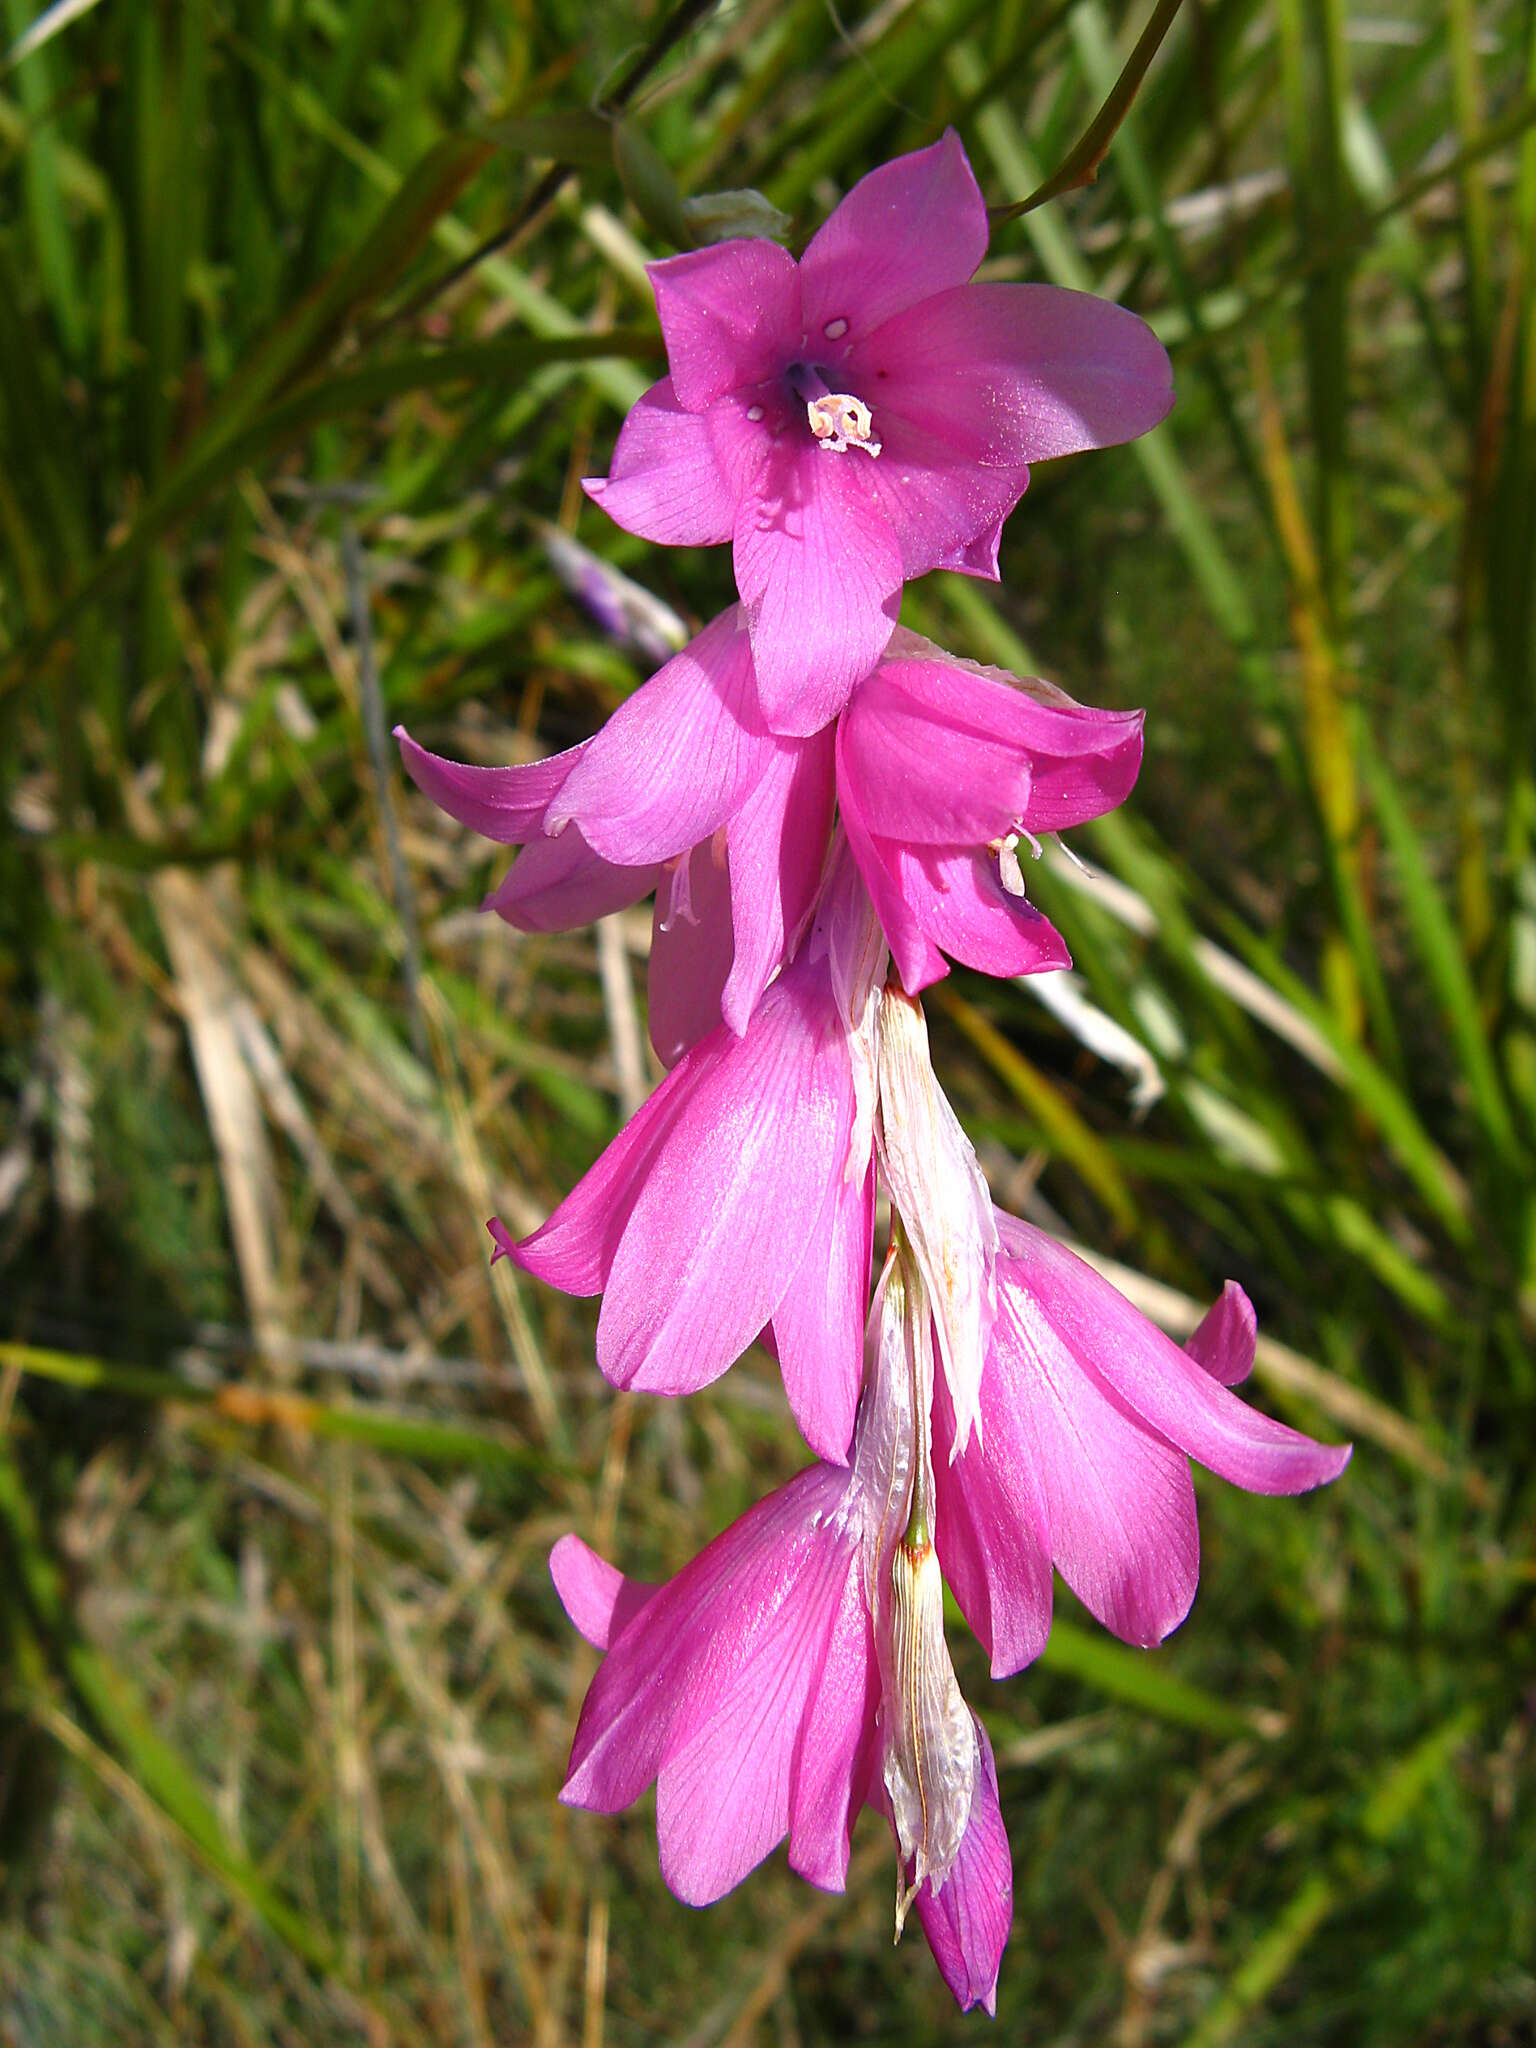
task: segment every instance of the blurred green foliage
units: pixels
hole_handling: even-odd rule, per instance
[[[863,169],[955,123],[997,208],[1028,198],[1092,131],[1149,18],[1092,0],[739,0],[652,10],[545,0],[108,0],[63,10],[0,75],[0,2035],[7,2043],[929,2042],[965,2034],[916,1939],[889,1952],[890,1847],[868,1822],[846,1900],[809,1894],[776,1861],[704,1916],[661,1889],[650,1816],[570,1816],[553,1799],[591,1656],[571,1640],[543,1570],[549,1541],[573,1525],[641,1575],[671,1571],[799,1455],[769,1369],[750,1359],[683,1410],[611,1398],[591,1367],[591,1310],[486,1272],[483,1217],[523,1224],[567,1188],[619,1121],[642,923],[610,932],[605,1001],[591,935],[521,940],[472,916],[504,857],[448,827],[368,747],[371,712],[463,756],[500,760],[584,735],[644,674],[562,591],[544,536],[555,521],[697,622],[731,596],[726,557],[648,550],[608,527],[578,491],[660,358],[643,261],[677,246],[685,197],[756,186],[806,235]],[[1071,943],[1084,994],[1136,1044],[1143,1095],[1020,987],[955,978],[931,1003],[938,1058],[1000,1195],[1115,1258],[1173,1321],[1230,1273],[1253,1294],[1268,1338],[1255,1396],[1359,1447],[1344,1481],[1303,1504],[1202,1489],[1206,1569],[1192,1621],[1162,1653],[1120,1651],[1071,1608],[1038,1670],[995,1690],[957,1625],[960,1676],[994,1728],[1018,1881],[998,2037],[1050,2044],[1536,2042],[1532,1425],[1536,1415],[1536,14],[1526,0],[1345,11],[1336,0],[1186,0],[1091,185],[998,223],[987,274],[1094,288],[1150,317],[1175,353],[1180,405],[1143,443],[1042,469],[1007,532],[1000,589],[935,576],[907,593],[908,620],[965,655],[1048,673],[1083,699],[1149,706],[1147,765],[1134,803],[1081,839],[1097,881],[1050,857],[1028,879]]]

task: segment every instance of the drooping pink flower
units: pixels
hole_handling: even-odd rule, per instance
[[[737,239],[650,265],[671,373],[637,402],[620,433],[609,476],[586,487],[620,525],[655,541],[690,546],[732,542],[737,586],[747,610],[766,720],[773,731],[806,736],[824,726],[879,657],[891,632],[903,581],[941,567],[994,578],[1000,526],[1027,486],[1030,463],[1139,436],[1167,413],[1173,394],[1166,352],[1139,318],[1107,302],[1047,285],[969,283],[988,246],[987,210],[958,138],[951,130],[938,143],[873,170],[837,206],[797,261],[770,241]]]
[[[1338,1476],[1351,1449],[1320,1444],[1274,1420],[1228,1391],[1252,1366],[1255,1322],[1246,1297],[1232,1282],[1184,1349],[1156,1328],[1102,1276],[1044,1232],[998,1211],[997,1314],[980,1393],[981,1432],[958,1454],[953,1406],[942,1383],[934,1407],[940,1557],[963,1613],[989,1652],[995,1677],[1015,1672],[1039,1654],[1050,1628],[1052,1564],[1099,1621],[1130,1643],[1155,1646],[1186,1617],[1196,1589],[1200,1549],[1190,1457],[1245,1490],[1278,1495],[1309,1490]]]
[[[900,1284],[886,1275],[869,1322],[869,1373],[848,1468],[815,1465],[750,1510],[661,1588],[631,1583],[572,1535],[560,1540],[550,1559],[557,1590],[575,1626],[606,1654],[581,1711],[562,1800],[602,1812],[620,1811],[655,1781],[661,1874],[679,1898],[703,1906],[733,1888],[787,1835],[791,1868],[825,1890],[844,1888],[854,1819],[867,1801],[890,1819],[901,1862],[897,1929],[913,1903],[942,1973],[961,2006],[994,2006],[999,1963],[1011,1921],[1011,1865],[989,1740],[959,1695],[942,1637],[942,1590],[927,1529],[912,1543],[913,1526],[931,1515],[931,1462],[922,1366],[908,1346],[919,1325],[899,1307]]]
[[[668,1065],[722,1017],[739,1033],[811,914],[831,821],[834,786],[831,735],[808,741],[778,738],[767,730],[758,707],[748,641],[737,607],[717,618],[625,702],[593,739],[534,764],[503,768],[466,766],[429,753],[399,729],[403,763],[420,788],[448,813],[498,843],[523,844],[523,851],[485,906],[521,930],[569,929],[657,892],[649,979],[651,1036]]]
[[[768,989],[740,1039],[722,1024],[693,1046],[541,1228],[516,1245],[497,1222],[490,1226],[500,1248],[530,1272],[570,1294],[604,1294],[597,1330],[597,1363],[613,1385],[675,1395],[695,1391],[723,1373],[769,1323],[792,1410],[807,1442],[822,1458],[841,1463],[847,1453],[859,1385],[860,1340],[869,1288],[874,1196],[866,1008],[840,985],[840,952],[860,942],[838,929],[843,921],[869,917],[866,898],[834,894],[801,954]]]
[[[1045,682],[1019,680],[959,659],[899,628],[877,669],[856,688],[837,725],[836,782],[839,813],[905,987],[913,995],[948,972],[944,954],[987,974],[1006,977],[1070,965],[1066,944],[1047,919],[1028,902],[1016,849],[1018,838],[1065,830],[1101,815],[1123,801],[1136,781],[1142,754],[1142,714],[1082,707]]]

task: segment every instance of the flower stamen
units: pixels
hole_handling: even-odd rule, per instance
[[[829,392],[823,396],[807,399],[807,414],[812,433],[825,451],[840,453],[856,447],[873,457],[879,457],[883,443],[873,438],[872,416],[867,404],[851,394]]]

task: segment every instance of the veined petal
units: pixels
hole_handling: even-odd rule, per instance
[[[652,1590],[622,1627],[609,1626],[609,1649],[581,1710],[563,1802],[613,1812],[632,1802],[661,1771],[670,1774],[658,1811],[665,1874],[691,1903],[720,1895],[753,1865],[741,1857],[752,1804],[765,1793],[774,1832],[752,1836],[751,1861],[760,1860],[789,1827],[788,1760],[824,1648],[838,1620],[844,1580],[857,1566],[857,1547],[836,1516],[846,1475],[817,1465],[756,1505],[664,1586]],[[599,1625],[604,1594],[589,1567],[575,1597],[584,1621]]]
[[[1196,1503],[1186,1459],[1134,1413],[1063,1344],[1055,1326],[1011,1261],[999,1260],[999,1307],[987,1372],[996,1379],[1000,1400],[1017,1408],[1019,1437],[1039,1481],[1044,1500],[1052,1560],[1069,1585],[1099,1621],[1125,1640],[1145,1646],[1156,1645],[1186,1617],[1196,1589],[1200,1561]]]
[[[1043,284],[964,284],[921,300],[886,321],[858,350],[860,389],[878,388],[886,406],[935,438],[951,437],[969,459],[987,464],[1028,464],[1090,448],[1111,446],[1142,434],[1166,416],[1174,397],[1167,351],[1137,315],[1095,296]]]
[[[724,1033],[705,1041],[661,1083],[541,1227],[517,1245],[498,1235],[498,1241],[519,1266],[565,1292],[580,1296],[597,1294],[606,1287],[623,1232],[647,1182],[656,1154],[669,1138],[694,1089],[704,1083],[725,1053]]]
[[[656,1587],[629,1579],[602,1558],[572,1532],[557,1540],[550,1557],[550,1572],[560,1599],[571,1622],[591,1645],[606,1651],[655,1593]]]
[[[1230,1279],[1198,1327],[1185,1342],[1184,1348],[1215,1380],[1228,1387],[1241,1383],[1253,1369],[1256,1345],[1256,1317],[1251,1303],[1243,1289]]]
[[[834,454],[790,431],[776,442],[739,509],[733,538],[736,581],[748,616],[760,704],[767,723],[774,732],[804,736],[818,731],[841,711],[853,687],[874,667],[891,634],[902,585],[902,555],[890,526],[849,470],[850,463],[871,461],[858,453]]]
[[[789,1864],[801,1877],[825,1890],[840,1891],[845,1887],[853,1823],[865,1799],[875,1758],[879,1674],[860,1572],[854,1568],[846,1574],[820,1674],[802,1720],[791,1775]]]
[[[591,850],[578,827],[570,825],[555,838],[534,838],[525,845],[501,882],[481,905],[520,931],[552,932],[574,929],[641,900],[658,882],[657,866],[622,866],[603,859]]]
[[[984,449],[970,447],[959,430],[940,437],[909,420],[889,398],[886,384],[854,374],[852,379],[873,395],[874,427],[882,442],[882,456],[859,472],[862,486],[880,507],[901,547],[904,574],[909,580],[939,567],[996,580],[1001,525],[1028,487],[1028,464],[982,460]]]
[[[910,915],[927,940],[957,961],[996,978],[1060,969],[1072,964],[1065,943],[1048,919],[1024,898],[1010,894],[1000,879],[998,856],[987,849],[920,847],[907,848],[879,841],[875,849]],[[926,970],[932,951],[912,955],[913,975],[908,973],[908,960],[893,941],[893,952],[905,986],[914,994],[939,976]]]
[[[542,832],[545,813],[584,754],[587,743],[532,763],[514,766],[485,766],[460,763],[429,753],[398,725],[394,730],[405,769],[417,786],[441,809],[482,836],[501,844],[517,844],[537,838]]]
[[[801,334],[801,290],[796,261],[778,244],[759,238],[731,240],[647,265],[667,346],[671,381],[679,405],[698,414],[725,392],[762,382],[783,371],[799,355]]]
[[[776,1312],[798,1267],[830,1183],[842,1180],[852,1109],[849,1057],[822,978],[796,966],[772,984],[744,1038],[737,1040],[723,1028],[690,1053],[662,1086],[679,1089],[677,1117],[648,1164],[613,1258],[597,1333],[598,1364],[614,1385],[664,1393],[693,1392],[722,1373]]]
[[[1251,1491],[1276,1494],[1308,1490],[1337,1476],[1349,1459],[1351,1447],[1326,1447],[1274,1420],[1228,1391],[1214,1375],[1154,1326],[1090,1266],[1033,1226],[999,1215],[999,1231],[1007,1254],[1010,1286],[1031,1296],[1063,1345],[1136,1415],[1170,1442],[1224,1478]]]
[[[594,850],[611,860],[636,865],[675,858],[708,837],[728,819],[770,763],[776,747],[759,712],[748,638],[738,608],[731,606],[619,707],[588,746],[547,811],[546,828],[557,832],[568,820],[577,822]]]
[[[937,1547],[945,1576],[970,1627],[988,1653],[993,1677],[1009,1677],[1039,1657],[1048,1637],[1052,1611],[1050,1537],[1030,1440],[1023,1433],[1015,1383],[989,1360],[981,1388],[982,1438],[956,1457],[954,1406],[942,1381],[935,1390],[934,1429]],[[994,1326],[993,1359],[1000,1339]]]
[[[849,1181],[839,1175],[828,1184],[821,1216],[806,1242],[805,1253],[773,1317],[773,1334],[788,1401],[803,1438],[814,1453],[832,1464],[846,1464],[859,1395],[863,1336],[871,1266],[875,1195],[873,1161],[862,1178]]]
[[[983,844],[1007,831],[1023,812],[1032,789],[1029,753],[1006,735],[995,739],[974,721],[960,722],[966,701],[949,708],[932,687],[927,664],[885,661],[854,693],[836,729],[839,795],[845,807],[854,806],[866,831],[878,837],[931,845]],[[918,691],[903,687],[908,675],[918,681]]]
[[[830,732],[801,741],[780,740],[756,786],[727,825],[732,920],[735,937],[734,961],[724,995],[724,1013],[733,1030],[743,1031],[764,988],[796,944],[815,903],[831,830],[834,796],[834,754]]]
[[[985,204],[957,134],[949,128],[937,143],[884,164],[860,179],[828,217],[806,249],[799,265],[807,349],[847,346],[901,310],[970,277],[986,253],[988,226]],[[842,321],[842,333],[826,333]]]
[[[997,1982],[1002,1955],[1011,1927],[1013,1894],[1010,1848],[1000,1809],[994,1757],[986,1730],[973,1716],[979,1756],[968,1827],[953,1867],[940,1892],[928,1883],[918,1895],[915,1908],[941,1974],[964,2012],[978,2005],[995,2016]]]
[[[723,993],[733,972],[733,923],[730,882],[719,834],[696,847],[676,865],[686,867],[686,883],[669,866],[658,882],[648,969],[648,1023],[652,1042],[662,1063],[669,1068],[721,1023]]]
[[[632,407],[620,431],[608,476],[583,479],[583,489],[623,529],[663,545],[704,546],[719,544],[731,538],[736,499],[720,470],[709,430],[697,413],[681,408],[670,378],[653,385]]]

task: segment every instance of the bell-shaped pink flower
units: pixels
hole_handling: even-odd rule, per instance
[[[958,138],[951,130],[938,143],[873,170],[835,208],[798,261],[767,240],[733,240],[650,265],[671,373],[637,402],[620,433],[609,476],[586,487],[620,525],[655,541],[690,546],[732,542],[737,585],[748,615],[764,713],[772,731],[806,736],[828,723],[885,648],[904,581],[939,567],[995,578],[999,528],[1027,485],[1030,463],[1139,436],[1164,416],[1173,400],[1168,356],[1142,320],[1109,302],[1043,284],[969,283],[989,240],[986,207]]]
[[[944,953],[988,975],[1011,976],[1067,966],[1070,956],[1054,926],[1027,901],[1016,850],[1017,837],[1064,830],[1100,815],[1124,801],[1136,781],[1142,754],[1142,714],[1082,707],[1045,682],[1023,681],[963,661],[899,628],[882,662],[854,691],[837,727],[837,793],[840,815],[906,990],[914,994],[948,972]]]
[[[914,1904],[944,1978],[963,2007],[994,2004],[998,1967],[1011,1922],[1011,1864],[988,1737],[960,1698],[942,1636],[942,1587],[923,1518],[932,1512],[925,1383],[932,1381],[931,1346],[912,1318],[884,1306],[903,1297],[888,1271],[869,1321],[870,1370],[848,1467],[814,1466],[749,1511],[660,1589],[629,1582],[571,1535],[551,1555],[552,1576],[572,1622],[606,1655],[581,1711],[562,1800],[601,1812],[619,1811],[655,1781],[661,1873],[681,1899],[700,1906],[723,1896],[787,1836],[790,1867],[825,1890],[845,1886],[853,1822],[866,1800],[890,1818],[901,1864],[897,1927]],[[911,1355],[916,1330],[926,1358]]]
[[[572,1295],[604,1295],[597,1331],[597,1363],[613,1385],[672,1395],[692,1392],[718,1378],[769,1323],[791,1408],[810,1448],[835,1463],[846,1458],[857,1399],[873,1230],[872,1134],[860,1100],[872,1058],[835,972],[841,917],[858,915],[860,898],[835,898],[795,962],[768,988],[742,1038],[720,1025],[688,1052],[541,1228],[515,1246],[498,1222],[490,1226],[500,1248],[530,1272]]]
[[[962,1610],[991,1657],[995,1677],[1017,1671],[1039,1654],[1050,1628],[1052,1564],[1098,1620],[1129,1643],[1156,1645],[1185,1618],[1196,1590],[1200,1550],[1190,1457],[1248,1491],[1277,1494],[1304,1492],[1338,1476],[1351,1448],[1323,1446],[1265,1415],[1227,1390],[1252,1366],[1255,1324],[1247,1298],[1232,1283],[1183,1349],[1146,1320],[1107,1280],[1045,1233],[998,1211],[997,1312],[980,1393],[981,1432],[951,1463],[955,1415],[944,1384],[936,1389],[934,1416],[940,1557]]]
[[[399,731],[403,762],[418,786],[452,816],[500,843],[523,843],[523,852],[485,905],[519,929],[545,931],[575,927],[657,891],[649,981],[651,1032],[661,1058],[670,1065],[723,1015],[736,1033],[743,1031],[763,990],[799,937],[813,906],[832,817],[833,763],[831,733],[809,740],[783,739],[768,732],[758,705],[747,635],[737,607],[721,614],[620,707],[592,740],[522,768],[472,767],[435,757]]]

